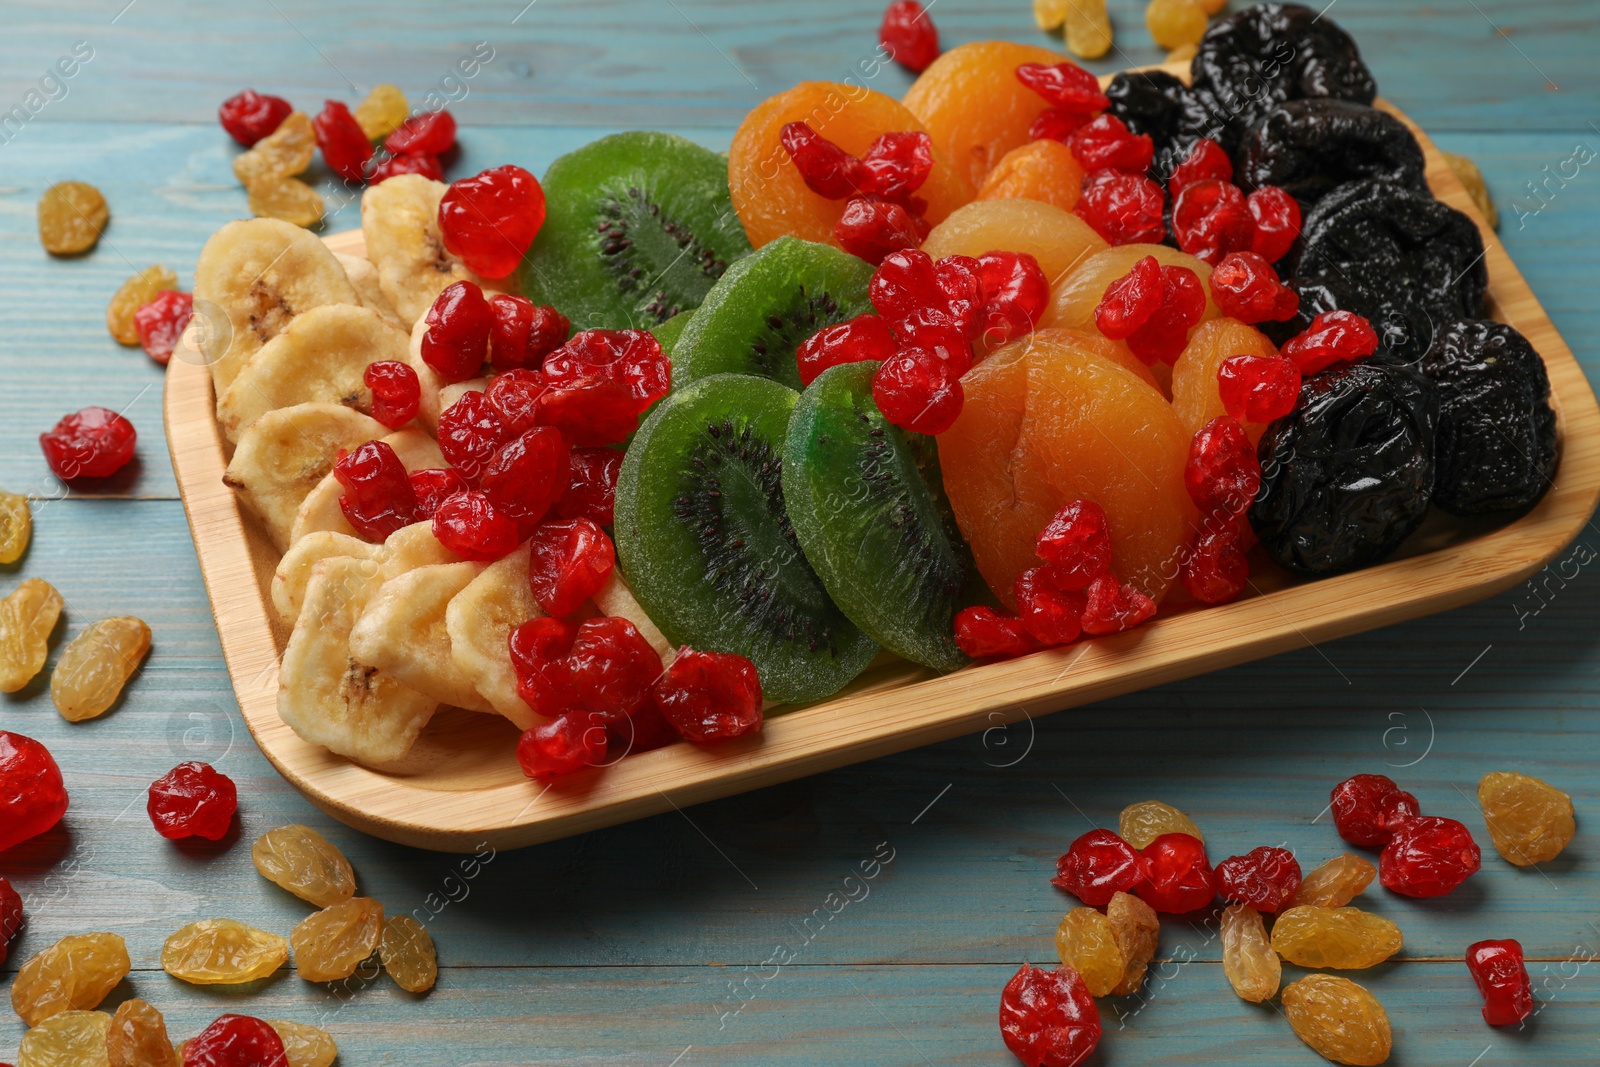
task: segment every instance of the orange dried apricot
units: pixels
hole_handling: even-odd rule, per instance
[[[1049,138],[1030,142],[1008,151],[987,174],[977,194],[977,200],[1022,198],[1046,202],[1070,212],[1079,200],[1084,170],[1065,144]]]
[[[1172,407],[1192,434],[1215,418],[1226,413],[1219,391],[1217,371],[1223,361],[1238,354],[1274,358],[1278,353],[1276,346],[1257,329],[1230,318],[1223,317],[1202,322],[1191,334],[1188,344],[1172,368]],[[1266,427],[1265,423],[1244,423],[1244,428],[1252,444],[1258,442]]]
[[[1052,284],[1107,245],[1084,221],[1068,211],[1036,200],[1017,199],[976,201],[959,208],[929,233],[921,248],[935,259],[957,254],[975,257],[994,250],[1024,252],[1033,255]]]
[[[1154,256],[1162,266],[1182,266],[1193,270],[1207,295],[1202,321],[1219,317],[1220,311],[1209,293],[1210,266],[1197,258],[1167,246],[1150,244],[1130,244],[1104,249],[1085,260],[1063,280],[1053,287],[1051,304],[1041,320],[1041,327],[1064,327],[1083,330],[1096,330],[1094,312],[1103,298],[1106,287],[1129,272],[1135,263],[1146,256]]]
[[[1153,371],[1159,368],[1151,367],[1135,356],[1124,341],[1114,341],[1094,332],[1055,328],[1036,330],[1033,335],[1043,341],[1054,341],[1080,347],[1110,359],[1139,377],[1165,398],[1164,386]]]

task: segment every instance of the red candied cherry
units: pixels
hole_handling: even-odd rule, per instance
[[[281,1067],[288,1062],[283,1041],[272,1027],[258,1018],[240,1015],[226,1014],[220,1016],[197,1037],[184,1044],[183,1067]]]
[[[516,548],[520,540],[520,532],[516,521],[498,509],[484,492],[470,489],[448,496],[437,504],[431,519],[432,532],[439,542],[465,560],[490,562],[503,558]]]
[[[1145,879],[1143,860],[1137,851],[1114,832],[1104,829],[1094,829],[1078,837],[1058,860],[1056,877],[1051,879],[1052,884],[1076,896],[1087,906],[1104,907],[1117,892],[1130,892]]]
[[[1268,261],[1255,252],[1241,251],[1227,254],[1214,268],[1209,283],[1212,295],[1223,314],[1251,325],[1266,321],[1284,321],[1293,317],[1299,306],[1299,294],[1281,283],[1279,277]]]
[[[1242,422],[1261,423],[1270,422],[1294,411],[1303,377],[1299,368],[1292,360],[1277,357],[1261,357],[1250,355],[1240,355],[1226,358],[1217,368],[1219,396],[1228,415]]]
[[[699,651],[684,647],[651,688],[652,702],[672,728],[686,740],[699,745],[716,745],[760,731],[762,724],[762,689],[757,670],[749,660],[737,654]]]
[[[571,327],[569,319],[553,307],[534,304],[525,297],[497,293],[489,299],[492,320],[490,332],[490,362],[495,371],[500,374],[516,368],[539,369],[548,355],[566,343]]]
[[[862,175],[861,192],[894,201],[920,213],[911,201],[911,196],[925,183],[934,166],[932,136],[922,131],[885,132],[874,140],[860,160]]]
[[[570,450],[561,432],[552,426],[535,426],[502,446],[484,467],[480,479],[481,488],[500,513],[517,522],[540,521],[567,489],[571,478]]]
[[[1334,310],[1318,314],[1307,329],[1283,344],[1282,355],[1298,364],[1303,375],[1309,376],[1337,363],[1353,362],[1365,359],[1377,350],[1379,340],[1376,332],[1367,319],[1350,311]]]
[[[1082,629],[1082,617],[1086,602],[1085,594],[1078,590],[1065,590],[1053,585],[1051,568],[1046,564],[1025,570],[1016,580],[1014,590],[1018,605],[1018,617],[1026,631],[1041,644],[1049,646],[1064,645],[1076,640]]]
[[[1217,865],[1214,872],[1218,893],[1226,900],[1247,905],[1259,912],[1275,914],[1295,896],[1302,879],[1302,869],[1291,852],[1283,848],[1261,846],[1244,855],[1230,857]]]
[[[58,765],[43,744],[21,734],[0,730],[0,853],[54,828],[67,810],[69,800]]]
[[[926,223],[899,204],[856,196],[849,200],[834,228],[834,238],[844,250],[874,265],[881,264],[888,255],[898,250],[916,248],[926,236]]]
[[[149,787],[147,809],[150,818],[158,833],[169,840],[196,837],[216,841],[226,836],[232,825],[237,806],[237,790],[234,781],[205,763],[192,761],[179,764]]]
[[[1016,657],[1037,650],[1039,646],[1017,617],[999,614],[987,606],[975,606],[962,609],[956,614],[954,622],[954,637],[959,648],[967,655],[975,659]]]
[[[134,323],[142,348],[148,356],[160,365],[167,365],[174,350],[193,315],[193,295],[165,289],[152,300],[134,311]]]
[[[808,385],[824,371],[836,365],[865,361],[881,361],[891,357],[899,350],[887,321],[879,315],[866,313],[845,322],[826,327],[813,334],[798,346],[796,354],[799,375],[802,385]]]
[[[1080,589],[1110,571],[1113,550],[1109,530],[1109,521],[1102,507],[1092,500],[1080,499],[1068,503],[1059,510],[1040,534],[1036,543],[1036,552],[1049,568],[1050,581],[1059,589]]]
[[[1121,584],[1114,574],[1107,573],[1093,580],[1085,589],[1086,600],[1082,622],[1082,631],[1092,635],[1112,634],[1136,627],[1155,615],[1157,606],[1148,596],[1129,585]]]
[[[372,144],[347,106],[340,101],[326,100],[324,109],[312,120],[316,139],[326,164],[335,174],[349,182],[362,182],[367,165],[373,154]]]
[[[915,248],[906,248],[886,256],[869,281],[868,295],[875,309],[890,325],[897,328],[922,308],[943,303],[945,298],[940,286],[935,263],[931,256]]]
[[[1254,448],[1240,424],[1229,416],[1218,416],[1206,424],[1192,439],[1184,471],[1185,486],[1191,499],[1204,515],[1230,520],[1243,514],[1254,500],[1261,484],[1261,468]]]
[[[1233,179],[1233,165],[1228,155],[1214,139],[1202,137],[1193,144],[1182,162],[1175,167],[1167,183],[1169,193],[1175,197],[1186,187],[1200,181],[1209,180],[1227,183]]]
[[[1402,895],[1419,898],[1441,896],[1452,891],[1481,867],[1481,851],[1467,827],[1458,821],[1444,817],[1416,816],[1400,821],[1379,857],[1379,880],[1384,887]]]
[[[367,179],[370,185],[380,184],[389,178],[404,174],[418,174],[435,181],[443,181],[444,173],[439,157],[426,153],[385,154],[371,164]]]
[[[119,414],[101,407],[89,407],[75,414],[65,416],[49,431],[40,435],[40,445],[49,468],[62,480],[109,477],[121,470],[133,457],[138,434],[131,422]]]
[[[284,98],[259,93],[252,89],[246,89],[224,101],[219,108],[219,120],[224,129],[240,144],[248,148],[273,132],[292,111],[292,105]]]
[[[641,414],[669,391],[671,374],[670,362],[655,336],[644,330],[616,330],[599,329],[580,332],[547,356],[543,365],[544,379],[551,387],[559,389],[587,378],[601,378],[623,386],[634,399],[636,414]]]
[[[978,329],[988,344],[997,345],[1032,331],[1042,316],[1050,297],[1049,281],[1035,257],[1027,253],[992,251],[979,256],[977,261],[983,299],[978,319]]]
[[[485,400],[498,418],[503,438],[507,439],[518,436],[539,424],[538,399],[549,389],[541,371],[519,367],[505,371],[493,377],[484,393]]]
[[[344,490],[339,499],[340,511],[360,536],[372,543],[383,543],[389,535],[416,520],[417,502],[407,471],[390,445],[382,441],[370,441],[351,452],[343,454],[334,465],[333,474]]]
[[[1484,1000],[1482,1011],[1483,1017],[1490,1026],[1505,1026],[1520,1023],[1534,1011],[1534,1000],[1521,944],[1513,939],[1479,941],[1469,946],[1465,954],[1465,963]]]
[[[488,357],[488,347],[493,318],[481,288],[471,281],[458,281],[444,288],[426,314],[427,327],[421,342],[421,357],[447,383],[459,382],[479,375]]]
[[[420,406],[421,393],[419,379],[413,368],[404,362],[392,360],[370,362],[363,374],[363,382],[373,394],[372,417],[389,429],[398,429],[416,417]]]
[[[637,400],[627,388],[606,378],[587,377],[558,388],[546,388],[537,399],[536,415],[539,422],[560,429],[569,444],[579,447],[598,447],[622,443],[638,426]]]
[[[1132,891],[1156,911],[1175,914],[1188,913],[1209,906],[1216,896],[1216,882],[1203,843],[1190,835],[1179,833],[1167,833],[1154,838],[1140,853],[1147,879]]]
[[[482,390],[468,390],[440,415],[437,430],[437,442],[446,461],[474,483],[500,448],[508,432],[499,412]]]
[[[894,0],[886,8],[879,30],[879,40],[894,60],[913,72],[921,73],[940,55],[940,47],[936,27],[922,4],[915,0]]]
[[[1250,250],[1255,226],[1244,196],[1238,188],[1229,182],[1207,179],[1194,182],[1177,194],[1173,202],[1172,229],[1180,249],[1210,264],[1219,263],[1228,253]]]
[[[1275,186],[1263,186],[1247,196],[1247,207],[1256,227],[1249,247],[1267,261],[1275,263],[1286,256],[1301,232],[1302,216],[1298,202],[1284,190]]]
[[[1024,964],[1005,986],[1000,1000],[999,1025],[1005,1046],[1027,1067],[1074,1067],[1094,1053],[1103,1032],[1096,1003],[1078,971],[1064,964],[1051,971]]]
[[[873,398],[880,411],[890,423],[913,432],[933,436],[947,431],[959,415],[965,401],[958,370],[947,361],[923,349],[907,348],[882,363],[874,375],[872,389]]]
[[[1096,326],[1103,336],[1113,340],[1126,339],[1144,325],[1161,306],[1164,287],[1161,263],[1153,256],[1145,256],[1134,264],[1128,273],[1108,284],[1095,311]]]
[[[1162,266],[1161,305],[1127,339],[1130,350],[1144,362],[1173,364],[1187,345],[1189,331],[1201,321],[1205,310],[1205,294],[1196,274],[1186,266]]]
[[[573,712],[559,715],[524,732],[517,745],[517,759],[526,776],[535,780],[554,779],[589,767],[602,765],[606,758],[608,740],[606,722],[602,717],[590,712]]]
[[[800,173],[807,187],[819,195],[831,200],[848,199],[862,191],[864,176],[861,160],[824,137],[803,120],[786,124],[780,131],[780,143]]]
[[[456,494],[468,491],[471,487],[459,471],[453,468],[434,468],[410,472],[409,479],[417,499],[416,521],[430,521],[441,503]]]
[[[4,964],[8,954],[10,941],[22,926],[24,919],[24,910],[22,898],[6,878],[0,876],[0,965]]]
[[[1196,538],[1185,559],[1181,576],[1185,589],[1199,601],[1209,604],[1229,603],[1243,593],[1249,583],[1250,569],[1239,528],[1234,522],[1229,523],[1202,530]]]
[[[529,171],[508,163],[451,183],[438,205],[438,224],[445,249],[462,258],[468,268],[487,279],[505,278],[514,271],[533,242],[546,218],[546,201],[541,185]]]
[[[593,618],[577,626],[558,618],[546,616],[522,624],[512,631],[508,646],[520,696],[537,713],[548,716],[576,711],[594,712],[611,725],[636,714],[647,702],[650,688],[662,671],[659,654],[628,620],[616,617]]]
[[[609,526],[613,524],[616,489],[623,453],[611,448],[581,448],[570,450],[571,475],[568,487],[555,506],[555,513],[562,519],[587,519],[601,526]]]
[[[607,734],[611,747],[608,751],[616,754],[610,757],[612,763],[630,754],[649,751],[683,740],[676,730],[669,724],[653,701],[647,701],[634,715],[617,722],[607,724]]]
[[[456,122],[448,111],[439,110],[411,116],[385,139],[384,146],[387,151],[394,154],[417,153],[441,156],[456,144]]]
[[[1054,140],[1064,143],[1068,142],[1072,134],[1092,117],[1090,114],[1052,107],[1041,111],[1030,124],[1028,135],[1029,140]]]
[[[1337,784],[1330,793],[1330,809],[1337,832],[1346,842],[1363,847],[1379,847],[1387,843],[1400,823],[1420,814],[1420,806],[1415,796],[1399,788],[1393,780],[1382,774],[1357,774]]]
[[[598,524],[586,518],[542,523],[529,538],[529,585],[535,599],[548,616],[569,617],[607,584],[615,565],[615,550],[611,540]]]
[[[1053,107],[1086,115],[1106,109],[1110,102],[1101,89],[1097,77],[1080,66],[1069,61],[1055,64],[1025,63],[1018,66],[1014,73],[1019,82],[1039,96]]]
[[[1154,151],[1153,139],[1149,135],[1132,133],[1121,119],[1109,113],[1104,113],[1081,126],[1072,133],[1067,142],[1074,157],[1087,173],[1113,169],[1143,176],[1152,163]]]

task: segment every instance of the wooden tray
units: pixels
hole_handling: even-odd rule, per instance
[[[1427,155],[1429,181],[1437,197],[1477,220],[1486,242],[1492,316],[1521,330],[1547,363],[1563,450],[1555,485],[1536,509],[1511,524],[1479,531],[1453,523],[1431,523],[1404,545],[1400,557],[1357,573],[1306,583],[1267,579],[1262,594],[1229,605],[1161,617],[1133,632],[941,676],[903,663],[877,666],[832,700],[770,719],[761,735],[708,752],[683,744],[629,757],[615,766],[580,773],[547,788],[525,780],[513,758],[515,729],[497,717],[450,710],[437,716],[402,766],[380,774],[301,741],[276,714],[277,666],[285,638],[266,593],[278,556],[222,483],[225,462],[208,368],[176,357],[169,366],[164,405],[169,446],[230,673],[245,721],[265,755],[284,776],[325,812],[358,829],[398,843],[446,851],[517,847],[575,834],[1076,706],[1469,603],[1517,584],[1552,560],[1586,524],[1600,497],[1600,408],[1577,362],[1440,153],[1408,119]],[[357,230],[325,239],[335,251],[363,254],[363,236]]]

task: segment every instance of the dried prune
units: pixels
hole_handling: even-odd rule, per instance
[[[1378,332],[1384,348],[1415,363],[1429,348],[1436,325],[1482,316],[1487,283],[1483,241],[1471,218],[1434,199],[1428,192],[1394,184],[1382,179],[1365,179],[1339,185],[1304,216],[1301,251],[1295,261],[1293,286],[1301,295],[1300,313],[1283,326],[1287,336],[1300,331],[1316,314],[1338,308],[1366,317]]]
[[[1434,472],[1434,445],[1437,403],[1432,384],[1414,369],[1382,351],[1360,363],[1332,368],[1305,380],[1295,412],[1271,425],[1258,446],[1262,469],[1262,487],[1248,515],[1262,545],[1278,564],[1301,575],[1322,576],[1370,565],[1390,555],[1423,521],[1430,501]]]
[[[1560,458],[1555,413],[1549,402],[1550,387],[1544,364],[1527,340],[1512,327],[1492,321],[1458,321],[1438,329],[1420,370],[1435,383],[1438,395],[1437,462],[1434,504],[1455,515],[1515,513],[1532,507],[1548,489]]]
[[[1123,121],[1132,133],[1151,136],[1155,146],[1155,157],[1148,173],[1151,178],[1165,185],[1177,166],[1183,162],[1205,122],[1207,113],[1184,83],[1172,75],[1160,70],[1121,72],[1113,78],[1105,91],[1110,103],[1107,111]]]
[[[1239,183],[1249,189],[1272,185],[1282,187],[1307,209],[1335,188],[1349,181],[1371,178],[1427,192],[1424,154],[1408,127],[1386,112],[1346,100],[1326,98],[1291,100],[1270,111],[1245,141],[1241,151]]]
[[[1369,105],[1376,96],[1376,85],[1352,38],[1339,27],[1315,10],[1298,4],[1259,4],[1214,22],[1203,37],[1191,65],[1193,94],[1206,111],[1206,133],[1235,156],[1242,141],[1276,105],[1296,98],[1331,97]]]

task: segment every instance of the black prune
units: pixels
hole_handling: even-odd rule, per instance
[[[1282,327],[1290,333],[1303,329],[1317,313],[1338,308],[1365,316],[1379,333],[1382,348],[1415,363],[1429,348],[1436,325],[1481,316],[1488,282],[1482,237],[1471,218],[1434,199],[1430,193],[1373,179],[1345,183],[1328,194],[1306,215],[1290,284],[1301,294],[1300,313]]]
[[[1183,81],[1161,70],[1119,72],[1104,91],[1110,102],[1107,111],[1122,120],[1134,134],[1149,135],[1155,144],[1155,158],[1148,172],[1151,178],[1165,185],[1173,170],[1185,157],[1199,135],[1199,129],[1204,124],[1205,114]]]
[[[1427,192],[1424,153],[1411,132],[1400,120],[1383,111],[1350,101],[1327,98],[1291,100],[1269,111],[1260,126],[1244,142],[1241,168],[1235,180],[1247,190],[1269,185],[1279,186],[1296,198],[1306,211],[1340,183],[1369,178]]]
[[[1216,139],[1237,161],[1240,145],[1274,107],[1289,100],[1316,97],[1332,97],[1369,105],[1376,97],[1376,85],[1353,40],[1342,29],[1310,8],[1296,4],[1261,4],[1214,21],[1201,40],[1191,66],[1191,90],[1206,113],[1203,133]]]
[[[1325,576],[1367,566],[1387,558],[1422,522],[1428,510],[1434,477],[1436,398],[1433,383],[1407,363],[1381,352],[1362,362],[1331,368],[1304,381],[1295,411],[1271,424],[1258,446],[1263,482],[1248,517],[1263,547],[1278,564],[1301,575]]]
[[[1559,461],[1555,413],[1549,402],[1550,386],[1543,361],[1524,337],[1510,326],[1490,321],[1459,321],[1440,328],[1419,369],[1434,382],[1439,400],[1434,505],[1460,516],[1518,513],[1532,507],[1547,491]]]

